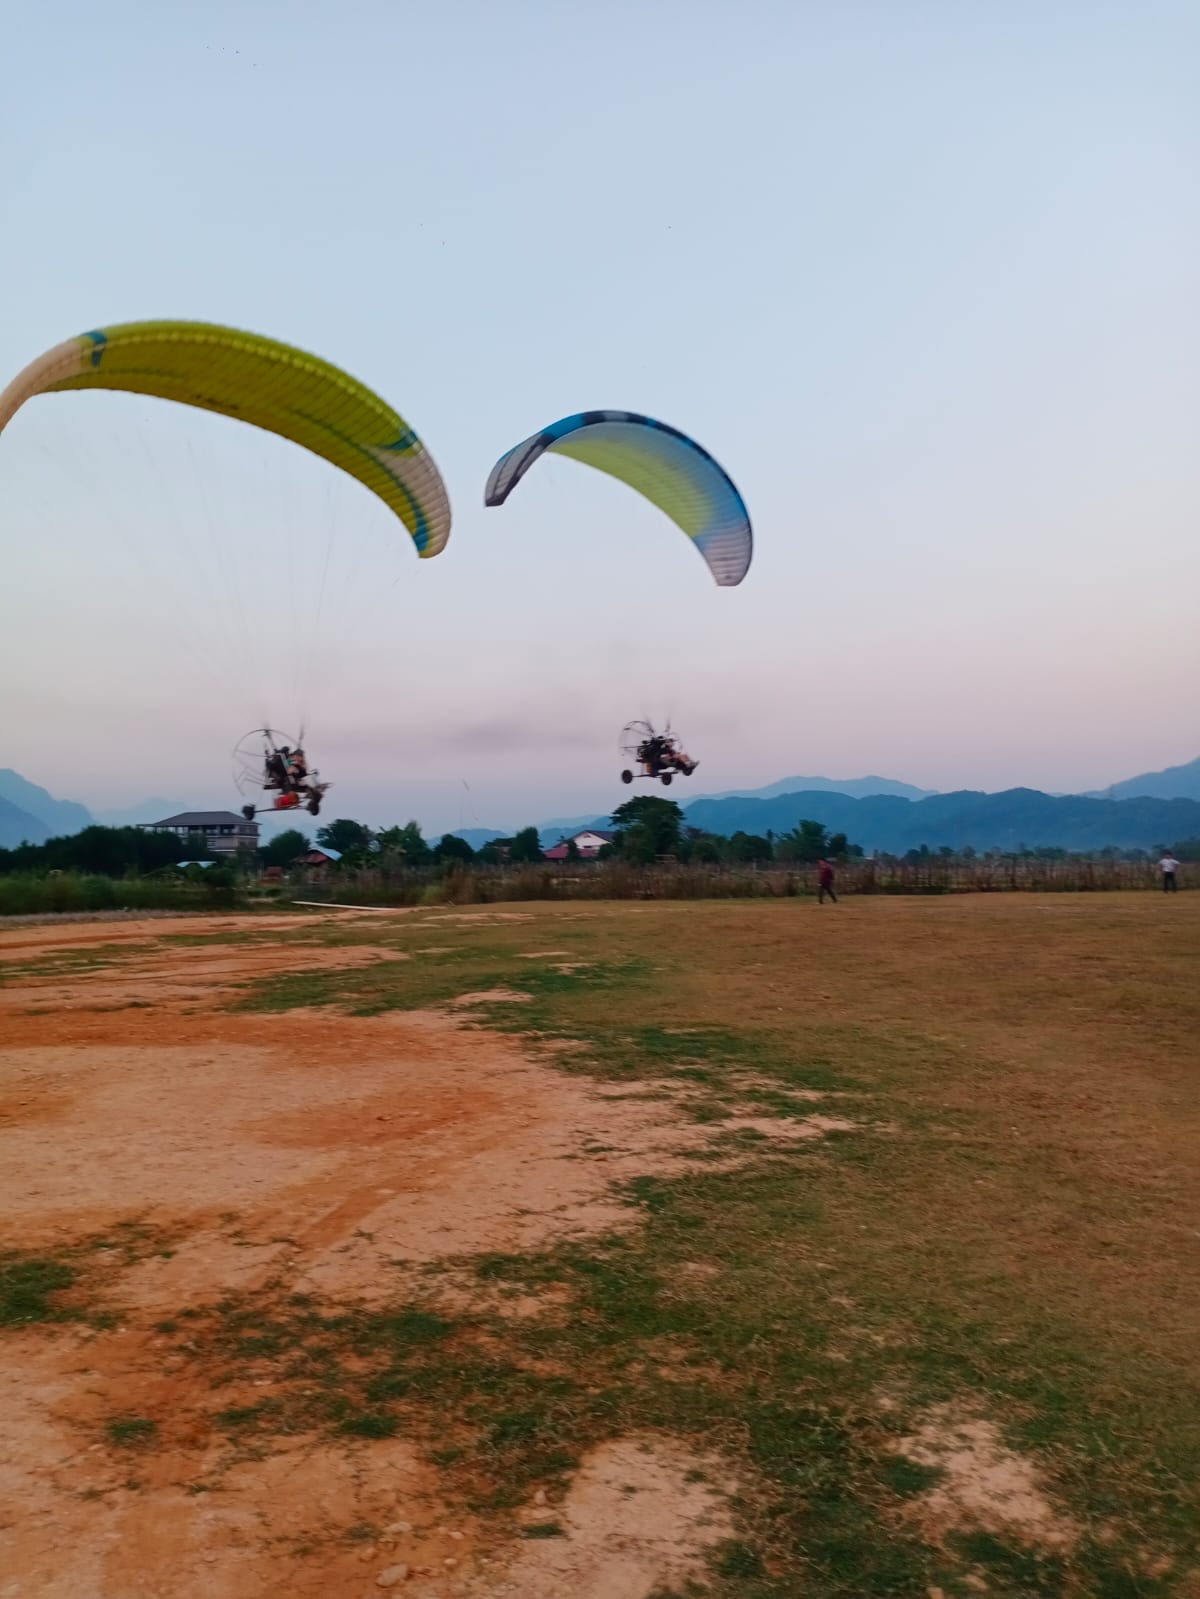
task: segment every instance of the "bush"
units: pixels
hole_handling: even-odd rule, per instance
[[[229,869],[212,868],[208,876],[193,884],[178,877],[115,878],[62,872],[50,875],[20,874],[0,875],[0,915],[65,914],[112,910],[202,910],[216,903],[232,905],[238,902],[237,876]]]

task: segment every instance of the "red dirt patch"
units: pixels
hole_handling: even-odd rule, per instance
[[[413,1592],[633,1599],[694,1565],[694,1550],[726,1525],[709,1488],[685,1481],[674,1453],[613,1444],[584,1467],[562,1516],[567,1539],[485,1554],[475,1527],[446,1528],[435,1476],[404,1443],[281,1438],[253,1457],[213,1428],[215,1408],[253,1403],[271,1388],[211,1391],[202,1372],[147,1328],[152,1321],[273,1280],[338,1298],[393,1299],[427,1261],[488,1250],[523,1251],[570,1234],[636,1225],[637,1214],[612,1194],[614,1180],[680,1169],[714,1131],[676,1120],[670,1098],[613,1097],[524,1054],[519,1043],[442,1012],[355,1018],[324,1010],[236,1014],[216,1008],[241,976],[375,961],[392,952],[258,942],[212,949],[182,944],[0,991],[0,1246],[69,1248],[136,1218],[148,1228],[132,1265],[121,1246],[84,1256],[88,1290],[129,1320],[114,1330],[47,1329],[0,1338],[0,1523],[7,1539],[0,1595],[110,1599],[169,1593],[173,1599],[256,1599],[375,1593],[380,1575],[401,1566],[425,1580]],[[112,926],[20,930],[42,953],[114,939]],[[108,1422],[125,1416],[156,1424],[151,1448],[102,1443]],[[564,1313],[564,1307],[525,1296],[512,1314]],[[107,1009],[127,989],[151,998],[147,1008]],[[23,1014],[31,986],[54,1013]],[[130,942],[165,927],[122,925]],[[217,919],[204,930],[245,929],[247,922]]]

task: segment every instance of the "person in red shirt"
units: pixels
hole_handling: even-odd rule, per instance
[[[834,888],[834,870],[832,864],[823,859],[818,863],[818,903],[823,905],[826,894],[833,903],[837,903],[837,898]]]

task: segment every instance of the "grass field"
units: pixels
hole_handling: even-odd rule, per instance
[[[959,899],[574,905],[141,925],[115,941],[102,925],[0,937],[4,1033],[0,1173],[7,1253],[0,1258],[0,1357],[22,1402],[6,1497],[51,1530],[19,1546],[19,1593],[126,1595],[135,1568],[183,1595],[364,1594],[392,1584],[418,1596],[579,1593],[584,1599],[995,1594],[1104,1598],[1200,1594],[1200,981],[1200,897],[1054,895]],[[78,1552],[117,1509],[127,1551],[84,1571]],[[303,1525],[249,1526],[245,1506],[268,1493],[304,1506]],[[78,1480],[63,1466],[66,1434],[90,1464]],[[319,1461],[319,1515],[300,1461]],[[384,1465],[408,1485],[379,1498]]]

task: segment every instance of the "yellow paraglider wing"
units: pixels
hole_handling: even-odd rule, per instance
[[[71,389],[99,388],[142,393],[230,416],[289,439],[346,472],[378,496],[405,523],[422,558],[439,554],[448,539],[451,522],[449,501],[440,473],[415,431],[375,393],[339,369],[313,355],[274,340],[218,325],[178,321],[121,324],[71,338],[35,360],[0,395],[0,431],[25,401],[38,394]]]

